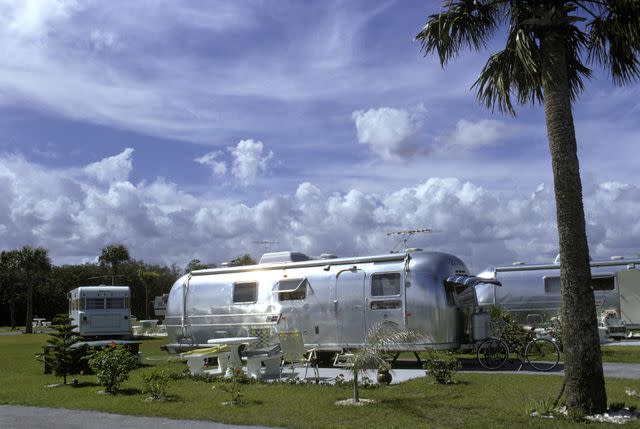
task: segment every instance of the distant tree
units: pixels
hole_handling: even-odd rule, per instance
[[[188,273],[192,271],[197,270],[209,268],[212,267],[208,264],[206,264],[202,263],[199,259],[192,259],[187,265],[185,268],[185,272]]]
[[[119,267],[121,264],[130,260],[130,256],[127,247],[123,244],[109,244],[102,249],[99,257],[99,261],[101,265],[107,265],[111,267],[113,275],[117,275]]]
[[[255,265],[257,262],[248,254],[245,254],[238,256],[231,261],[230,260],[230,265],[236,266],[251,265]]]
[[[149,296],[148,291],[151,284],[159,279],[160,275],[158,272],[152,271],[139,271],[138,276],[142,282],[145,289],[145,317],[148,321],[149,317]]]
[[[0,252],[0,298],[7,303],[9,307],[10,319],[10,325],[12,330],[16,329],[16,301],[17,303],[19,293],[18,286],[21,280],[19,274],[19,264],[20,262],[18,249]]]
[[[47,249],[41,247],[35,248],[29,246],[25,246],[18,252],[19,266],[19,273],[23,283],[27,286],[27,290],[26,301],[27,299],[25,329],[26,333],[33,333],[33,303],[34,287],[36,283],[45,281],[51,270],[51,262],[49,258]]]

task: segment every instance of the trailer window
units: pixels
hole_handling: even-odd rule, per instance
[[[372,301],[371,304],[371,310],[375,310],[401,309],[401,301],[399,300],[378,300],[376,301]]]
[[[257,282],[244,282],[242,283],[234,283],[233,294],[233,303],[252,303],[256,302],[257,298]]]
[[[604,277],[593,277],[591,280],[591,286],[594,291],[599,291],[614,290],[615,286],[613,276],[606,276]],[[544,279],[545,293],[561,293],[561,284],[560,277],[545,277]]]
[[[125,299],[124,297],[118,297],[114,298],[106,298],[106,307],[104,308],[111,309],[122,309],[126,308],[126,304]]]
[[[90,310],[100,309],[104,309],[104,298],[86,298],[85,303],[85,309]]]
[[[561,289],[561,286],[560,277],[543,277],[545,294],[546,293],[560,293]]]
[[[593,291],[601,291],[614,290],[615,286],[613,276],[607,276],[605,277],[593,277],[591,284]]]
[[[383,274],[376,274],[372,275],[371,286],[371,296],[396,296],[400,295],[401,287],[401,273],[385,273]]]
[[[277,292],[279,301],[303,300],[306,298],[307,290],[307,278],[301,279],[285,279],[281,280],[276,284],[274,288],[274,292]]]

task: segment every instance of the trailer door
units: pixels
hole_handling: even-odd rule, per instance
[[[366,275],[363,271],[354,267],[354,268],[342,271],[336,275],[336,292],[334,303],[336,315],[338,342],[341,346],[346,347],[352,345],[359,345],[363,343],[365,332],[365,302],[364,288]]]
[[[371,279],[368,291],[368,308],[366,314],[367,332],[380,323],[391,322],[401,328],[405,328],[404,303],[404,290],[401,272],[389,272],[387,273],[375,273],[371,275]]]
[[[640,271],[633,269],[626,269],[618,272],[618,284],[620,296],[620,310],[622,319],[630,328],[640,326]]]

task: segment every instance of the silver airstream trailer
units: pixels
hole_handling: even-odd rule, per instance
[[[460,259],[450,254],[408,249],[400,253],[339,259],[332,255],[324,255],[319,259],[312,259],[300,253],[284,252],[265,254],[258,265],[209,269],[194,271],[176,281],[170,292],[167,304],[165,322],[170,343],[167,347],[170,352],[185,347],[203,347],[209,339],[246,336],[249,327],[270,327],[277,332],[297,330],[303,332],[305,344],[323,351],[333,351],[358,347],[371,327],[382,322],[393,322],[400,327],[421,332],[426,339],[424,343],[411,345],[407,350],[442,349],[455,349],[471,338],[479,340],[486,336],[488,326],[480,326],[480,319],[488,325],[488,318],[481,315],[472,322],[476,290],[470,286],[467,267]],[[464,280],[460,284],[446,280],[453,277]],[[477,325],[475,337],[470,328]]]
[[[497,305],[511,312],[516,320],[524,324],[536,324],[549,322],[552,317],[559,315],[560,303],[560,272],[559,257],[553,264],[537,265],[530,265],[519,263],[509,266],[500,266],[488,269],[477,275],[480,277],[499,281],[503,286],[498,288],[490,284],[482,284],[477,287],[478,305],[485,306]],[[626,260],[619,257],[615,257],[610,260],[591,262],[592,286],[599,316],[603,314],[615,316],[601,322],[607,326],[608,337],[619,338],[624,337],[627,329],[640,329],[640,260]]]

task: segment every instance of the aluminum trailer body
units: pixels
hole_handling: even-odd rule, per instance
[[[323,351],[332,351],[360,347],[368,330],[382,322],[392,322],[404,329],[411,329],[423,334],[426,341],[409,346],[405,350],[444,349],[457,349],[463,341],[467,324],[464,317],[468,310],[457,307],[453,289],[445,285],[447,277],[468,275],[467,266],[458,258],[444,252],[408,251],[376,256],[306,260],[290,256],[302,255],[289,252],[265,254],[258,265],[199,270],[182,277],[175,282],[169,294],[165,319],[170,351],[177,345],[197,347],[214,338],[246,336],[249,327],[269,326],[276,332],[297,330],[303,332],[305,344]],[[286,262],[278,259],[283,254],[288,254]]]
[[[69,315],[79,334],[85,337],[120,337],[131,335],[130,290],[128,286],[80,286],[67,293],[69,304]]]
[[[477,292],[479,305],[486,306],[496,305],[507,310],[513,314],[516,320],[524,324],[546,323],[559,314],[560,306],[560,263],[544,265],[534,265],[516,264],[509,266],[490,268],[479,274],[478,277],[497,280],[503,285],[499,288],[489,284],[478,285]],[[613,310],[628,329],[640,329],[640,265],[640,260],[628,260],[617,258],[607,261],[591,261],[592,287],[599,317],[605,310]],[[615,329],[611,328],[610,336],[624,336],[625,329]]]

